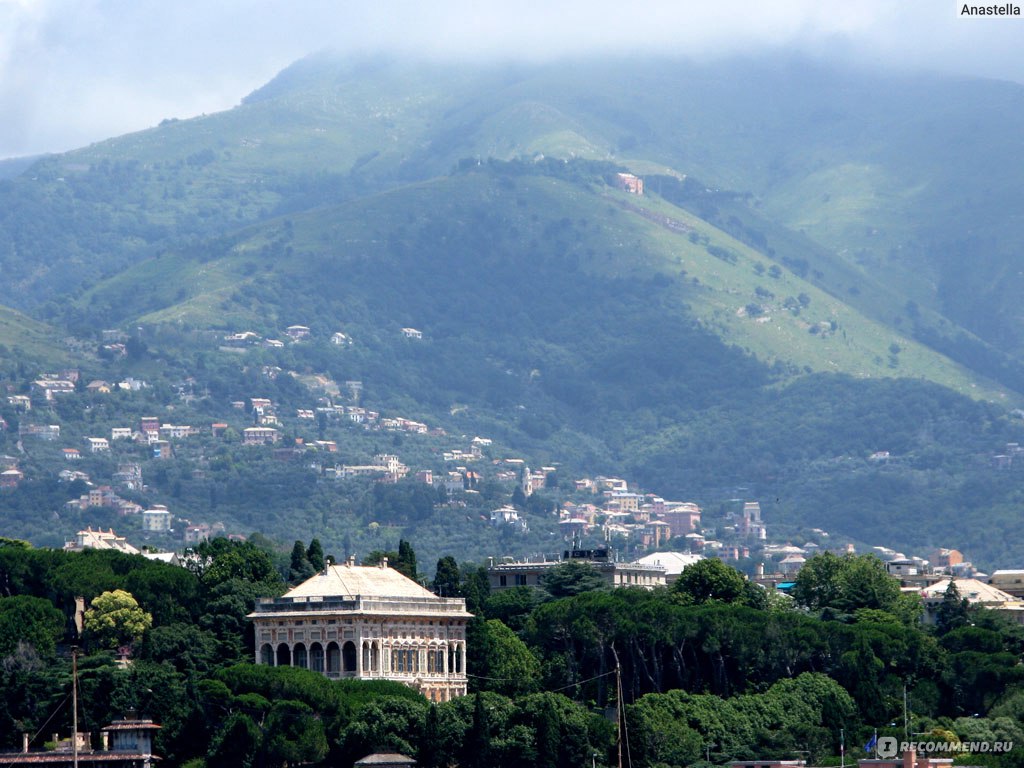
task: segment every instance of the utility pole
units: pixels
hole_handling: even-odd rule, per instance
[[[908,703],[907,688],[906,682],[904,682],[903,689],[903,706],[904,742],[909,741]]]
[[[72,647],[72,669],[73,673],[72,686],[73,726],[72,740],[73,762],[74,768],[78,768],[79,764],[78,755],[79,750],[78,745],[78,711],[77,688],[77,647]]]
[[[622,694],[621,669],[617,664],[616,669],[616,681],[617,691],[616,695],[617,703],[618,732],[617,737],[617,762],[618,768],[622,768],[623,764],[623,739],[624,713],[622,705]]]

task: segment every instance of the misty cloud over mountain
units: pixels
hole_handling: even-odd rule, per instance
[[[673,55],[702,59],[775,50],[844,61],[858,66],[937,69],[948,72],[1014,80],[1024,79],[1024,55],[1019,50],[1017,25],[1003,20],[960,20],[951,5],[920,1],[899,4],[877,1],[824,5],[807,0],[775,0],[769,4],[743,0],[715,3],[650,2],[627,6],[607,0],[479,4],[461,0],[434,5],[398,0],[367,5],[329,3],[156,2],[91,4],[56,0],[1,0],[0,9],[0,158],[63,150],[150,126],[167,117],[185,117],[227,109],[292,61],[319,50],[331,48],[349,56],[382,53],[448,58],[533,60],[594,54]]]

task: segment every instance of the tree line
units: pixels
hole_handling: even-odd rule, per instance
[[[36,549],[15,540],[0,541],[0,747],[17,749],[23,732],[70,730],[70,712],[59,706],[70,690],[70,647],[79,646],[81,728],[93,731],[133,710],[162,724],[156,746],[168,765],[215,766],[347,765],[373,751],[399,751],[417,758],[427,768],[450,766],[615,764],[621,732],[634,766],[671,766],[805,755],[820,763],[836,757],[842,733],[851,745],[873,732],[900,734],[905,689],[914,732],[951,732],[961,738],[1024,741],[1024,630],[989,611],[971,608],[951,586],[931,627],[922,626],[920,601],[903,594],[874,557],[813,557],[796,580],[792,599],[768,593],[716,559],[700,561],[666,589],[609,588],[591,566],[574,562],[551,570],[540,586],[489,592],[486,568],[446,556],[437,561],[430,587],[440,595],[464,597],[474,617],[468,629],[470,697],[435,705],[401,683],[329,680],[308,670],[253,665],[253,631],[246,617],[258,597],[277,595],[331,562],[318,541],[296,542],[289,557],[256,543],[218,539],[204,543],[188,555],[184,568],[110,551],[68,552]],[[368,561],[385,557],[409,577],[424,580],[411,542],[402,540],[396,550],[370,553]],[[81,636],[74,623],[78,596],[88,609]],[[993,765],[1018,765],[1014,752],[987,760]]]

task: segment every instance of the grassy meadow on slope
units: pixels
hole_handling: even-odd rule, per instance
[[[7,307],[0,306],[0,361],[8,361],[24,366],[34,364],[60,365],[71,361],[71,356],[66,347],[61,343],[57,333],[51,328]]]
[[[769,364],[779,363],[793,372],[841,372],[860,377],[912,377],[932,380],[968,394],[1007,400],[1007,395],[905,335],[866,316],[758,252],[693,215],[650,194],[641,199],[607,186],[599,171],[610,173],[608,166],[554,163],[473,166],[451,178],[415,185],[336,207],[284,218],[199,248],[199,255],[165,253],[132,268],[84,294],[80,307],[108,324],[184,322],[194,327],[279,329],[293,323],[354,328],[365,339],[407,325],[422,328],[438,340],[453,336],[489,339],[499,349],[518,346],[520,339],[548,340],[558,324],[540,324],[536,320],[584,310],[586,297],[577,296],[579,281],[632,281],[665,304],[654,323],[698,320],[703,328]],[[548,270],[547,285],[559,291],[537,291],[537,270]],[[620,328],[621,336],[645,332],[640,325]],[[594,303],[596,309],[609,310],[608,299]],[[473,242],[471,258],[459,252]]]
[[[446,173],[462,158],[579,157],[613,161],[640,169],[666,168],[751,197],[749,203],[777,224],[806,235],[865,278],[894,288],[894,301],[878,299],[875,318],[894,323],[909,300],[954,322],[941,336],[956,340],[956,324],[1016,355],[1020,350],[1014,306],[1019,290],[1015,245],[1024,219],[1012,158],[1019,148],[1024,101],[1020,88],[1005,84],[841,71],[794,60],[772,58],[701,65],[668,59],[584,61],[467,68],[393,60],[338,61],[322,56],[300,61],[229,112],[179,121],[41,161],[20,177],[1,182],[0,263],[9,279],[0,301],[57,315],[52,301],[154,254],[281,214],[326,205]]]

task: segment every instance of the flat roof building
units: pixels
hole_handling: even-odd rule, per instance
[[[556,556],[539,560],[495,563],[492,557],[487,569],[491,590],[497,591],[518,586],[542,586],[542,578],[554,569],[569,562],[583,563],[594,567],[611,587],[636,586],[646,588],[666,585],[665,568],[661,566],[614,561],[608,549],[589,550],[565,550],[560,558]]]

